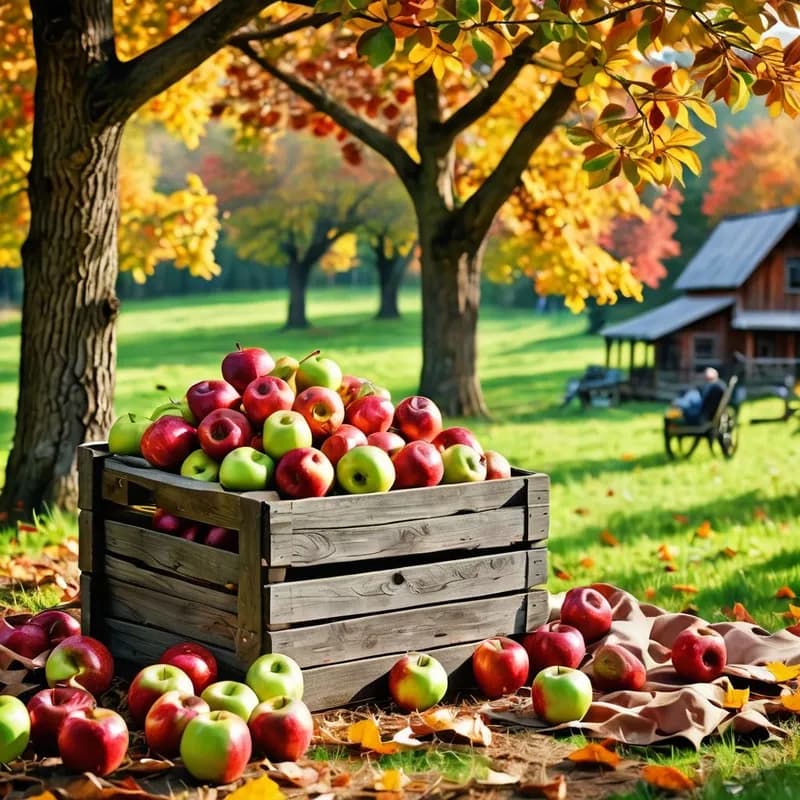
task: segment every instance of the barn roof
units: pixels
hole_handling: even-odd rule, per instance
[[[654,341],[672,332],[734,304],[734,296],[704,296],[700,297],[684,296],[615,325],[608,326],[600,332],[607,339],[621,339],[645,341]]]
[[[739,311],[733,316],[732,327],[739,330],[788,331],[800,332],[800,311],[777,310],[773,311]]]
[[[674,288],[680,290],[721,289],[734,289],[742,285],[768,254],[781,240],[797,221],[800,213],[800,206],[779,209],[724,219],[714,230],[686,267],[676,282]]]

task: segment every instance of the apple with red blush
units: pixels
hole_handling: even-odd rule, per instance
[[[483,452],[486,463],[486,480],[502,479],[511,477],[511,467],[506,457],[497,451],[487,450]]]
[[[724,638],[716,631],[708,627],[689,627],[678,635],[672,644],[671,655],[673,666],[677,674],[686,681],[695,682],[709,682],[720,676],[724,670],[727,662],[727,652]]]
[[[206,416],[216,409],[227,408],[236,410],[240,407],[241,401],[240,393],[229,383],[223,380],[202,380],[190,386],[186,393],[186,399],[189,409],[199,424]]]
[[[394,466],[396,475],[392,489],[401,489],[434,486],[440,483],[444,473],[444,467],[440,451],[431,442],[421,441],[414,441],[407,444],[392,456],[392,462]]]
[[[482,455],[484,451],[477,438],[469,429],[459,426],[453,426],[442,430],[433,440],[433,444],[442,452],[449,447],[455,444],[464,444],[472,448],[477,452]]]
[[[591,681],[585,673],[576,669],[558,665],[545,668],[538,672],[532,683],[531,694],[533,708],[539,718],[552,725],[581,720],[589,710],[593,697]]]
[[[344,421],[345,408],[340,396],[335,390],[322,386],[312,386],[300,392],[295,398],[292,409],[301,414],[308,424],[313,437],[318,440],[330,435],[336,431]]]
[[[196,428],[180,417],[172,415],[165,415],[155,420],[145,429],[140,442],[140,447],[142,455],[150,465],[168,471],[178,471],[184,461],[198,446],[198,442]]]
[[[260,428],[268,417],[276,411],[285,411],[291,409],[295,399],[295,393],[286,381],[276,376],[265,375],[254,380],[246,387],[242,396],[242,405],[247,416],[256,428]]]
[[[252,711],[248,723],[254,746],[273,762],[296,761],[306,753],[311,742],[314,727],[312,715],[304,702],[300,699],[284,696],[277,696],[259,703]]]
[[[246,722],[236,714],[226,710],[219,710],[206,714],[200,714],[188,721],[180,740],[180,755],[186,769],[195,779],[216,784],[227,784],[238,779],[242,774],[250,759],[252,751],[252,739]]]
[[[387,431],[379,431],[372,433],[367,436],[367,445],[378,447],[383,450],[391,457],[392,457],[407,444],[401,435],[393,431],[389,430]]]
[[[30,718],[30,735],[31,741],[39,755],[57,753],[57,740],[62,725],[67,716],[77,711],[96,708],[95,698],[88,692],[81,688],[65,687],[56,687],[39,691],[28,700],[27,707]]]
[[[357,427],[367,435],[379,431],[386,431],[391,427],[394,416],[394,407],[390,400],[377,394],[371,394],[360,397],[346,407],[345,421]]]
[[[432,441],[442,432],[442,415],[437,405],[430,399],[424,396],[410,396],[400,401],[395,410],[393,425],[407,441],[415,440]]]
[[[388,678],[388,686],[390,694],[395,703],[405,711],[426,710],[440,701],[448,690],[448,674],[440,662],[428,653],[410,652],[398,659],[390,670]]]
[[[486,463],[483,455],[470,446],[463,444],[455,444],[446,448],[441,454],[444,469],[442,483],[479,482],[486,479]]]
[[[359,429],[352,425],[344,423],[333,434],[329,436],[321,443],[320,450],[326,455],[333,466],[335,467],[339,460],[348,452],[355,447],[360,446],[367,445],[368,441],[368,437]]]
[[[216,682],[218,671],[217,660],[213,653],[207,648],[200,644],[192,642],[181,642],[166,649],[158,659],[158,663],[176,666],[185,672],[192,682],[195,694],[199,695],[211,683]]]
[[[558,621],[553,621],[541,625],[533,631],[528,633],[522,638],[521,643],[528,653],[532,676],[548,666],[563,666],[577,669],[585,655],[586,651],[583,635],[574,627]]]
[[[131,717],[137,725],[141,726],[150,708],[157,699],[168,691],[176,690],[184,694],[191,695],[195,692],[191,679],[178,667],[171,664],[163,664],[157,663],[145,667],[138,672],[130,684],[127,697],[128,707]]]
[[[324,496],[332,486],[335,476],[334,468],[329,460],[321,451],[311,447],[300,447],[289,451],[279,460],[275,472],[275,483],[281,495],[287,498],[296,499]]]
[[[513,694],[526,683],[529,671],[529,659],[525,648],[519,643],[507,637],[499,636],[486,639],[477,646],[472,655],[472,671],[478,686],[488,699],[496,699],[507,694]]]
[[[580,631],[587,644],[598,640],[610,630],[612,622],[612,609],[607,599],[597,590],[591,587],[577,587],[567,591],[562,604],[560,615],[561,622],[574,627]]]
[[[363,383],[363,379],[352,375],[342,375],[342,381],[337,391],[341,398],[345,407],[358,397]]]
[[[646,681],[646,669],[642,661],[623,645],[614,643],[600,645],[594,653],[591,665],[592,671],[592,683],[596,688],[606,691],[628,690],[637,691],[643,687]]]
[[[58,737],[58,750],[64,766],[69,770],[77,772],[90,772],[101,777],[110,774],[121,765],[127,753],[129,741],[128,729],[124,720],[117,712],[106,708],[76,710],[64,719]]]
[[[29,623],[42,628],[47,634],[50,646],[55,646],[68,637],[81,634],[81,623],[74,617],[65,611],[58,609],[47,609],[39,612],[29,619]]]
[[[168,758],[179,754],[181,736],[190,720],[203,713],[209,714],[211,710],[207,702],[198,696],[184,693],[178,690],[170,690],[157,698],[147,712],[144,723],[145,739],[150,750]]]
[[[62,640],[49,654],[45,666],[45,673],[48,685],[52,687],[67,685],[72,686],[81,686],[96,697],[106,691],[110,687],[114,673],[114,660],[108,648],[101,642],[93,637],[82,635],[75,635]]]
[[[239,394],[243,393],[249,384],[259,377],[268,375],[274,367],[275,363],[273,358],[266,350],[256,347],[242,348],[237,341],[235,350],[227,354],[223,359],[221,365],[221,370],[224,380],[233,387]]]
[[[244,414],[235,410],[223,408],[210,412],[200,423],[197,429],[197,437],[201,448],[208,456],[217,461],[222,461],[228,453],[239,447],[248,446],[253,434],[252,424]]]

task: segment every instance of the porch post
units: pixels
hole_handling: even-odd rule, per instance
[[[605,365],[607,369],[610,368],[611,352],[611,341],[609,338],[605,338]]]
[[[754,345],[754,335],[752,331],[748,330],[745,333],[745,380],[748,381],[752,378],[753,360],[755,350]]]
[[[633,372],[635,358],[635,354],[636,340],[632,339],[630,340],[629,363],[629,374]]]

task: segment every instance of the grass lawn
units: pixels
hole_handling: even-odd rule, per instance
[[[528,311],[486,308],[480,323],[480,375],[493,420],[448,421],[472,426],[485,446],[501,451],[516,465],[549,473],[552,479],[551,574],[548,588],[555,592],[593,581],[611,582],[674,611],[691,606],[711,622],[723,619],[723,609],[740,601],[755,619],[770,630],[786,625],[787,600],[774,597],[777,589],[787,585],[800,594],[800,471],[800,436],[797,423],[749,426],[746,418],[779,411],[766,400],[744,407],[739,451],[730,462],[710,455],[703,445],[689,462],[673,463],[665,458],[661,433],[662,404],[633,403],[610,409],[559,408],[566,379],[603,358],[602,339],[583,335],[584,320],[564,314],[541,316]],[[194,381],[219,375],[220,359],[237,343],[264,346],[276,356],[286,353],[299,357],[319,346],[348,372],[365,376],[391,389],[396,399],[416,391],[420,364],[418,299],[411,291],[401,297],[401,321],[373,321],[378,292],[335,290],[312,292],[307,312],[315,327],[302,332],[279,332],[286,311],[284,294],[229,294],[125,304],[119,324],[119,370],[115,405],[118,412],[153,409],[166,395],[155,387],[161,383],[177,397]],[[11,438],[15,408],[19,320],[8,317],[0,326],[0,450],[4,461]],[[799,773],[796,737],[785,745],[748,752],[776,762],[740,790],[736,797],[782,797]],[[700,752],[665,754],[672,762],[718,770],[703,797],[729,796],[721,781],[757,764],[728,740]],[[772,790],[758,781],[776,781]]]

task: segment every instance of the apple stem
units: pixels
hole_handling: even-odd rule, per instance
[[[236,342],[235,345],[237,351],[241,351],[242,349],[241,344],[238,342]]]
[[[422,655],[418,658],[417,662],[418,666],[422,666],[423,667],[428,666],[429,662],[429,657],[426,655]]]
[[[133,423],[136,421],[135,418],[136,415],[132,412],[129,412],[128,415],[130,422]]]
[[[321,350],[318,348],[311,352],[303,358],[298,362],[298,365],[303,363],[310,358],[320,354]]]

